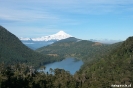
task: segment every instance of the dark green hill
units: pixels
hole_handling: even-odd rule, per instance
[[[68,42],[74,42],[81,41],[81,39],[78,39],[74,37],[68,37],[70,38],[59,40],[61,41],[54,42],[58,44],[58,43],[62,43],[65,42],[63,43]]]
[[[27,47],[23,44],[22,43],[15,35],[11,33],[7,30],[1,26],[0,27],[0,62],[3,62],[7,64],[17,63],[17,62],[21,63],[25,63],[36,66],[42,65],[46,63],[49,63],[51,59],[52,61],[53,57],[46,55],[42,55],[36,52],[35,52]]]
[[[24,64],[13,65],[11,66],[5,67],[4,64],[0,64],[0,67],[4,69],[0,69],[0,80],[1,78],[0,83],[1,88],[5,88],[9,87],[13,88],[16,86],[22,88],[24,87],[29,88],[73,88],[117,88],[112,86],[113,85],[117,85],[118,88],[120,84],[121,85],[123,86],[119,88],[132,88],[133,80],[133,37],[130,37],[125,41],[121,43],[118,43],[110,46],[113,48],[114,46],[117,47],[107,53],[110,53],[101,58],[94,61],[94,60],[88,63],[85,63],[81,70],[75,74],[71,76],[69,72],[62,69],[54,69],[56,70],[50,69],[52,73],[53,71],[55,75],[53,75],[50,73],[42,73],[31,71],[34,70],[34,69]],[[84,41],[82,42],[87,42],[85,41]],[[93,41],[92,44],[94,44]]]
[[[36,50],[38,52],[44,54],[55,54],[66,57],[74,57],[82,59],[86,61],[86,60],[90,60],[98,57],[99,58],[104,55],[106,54],[121,44],[122,43],[119,43],[111,45],[104,44],[96,42],[92,42],[90,41],[77,39],[73,37],[59,41],[47,46],[45,46]]]
[[[42,47],[48,51],[46,52],[43,48],[40,52],[48,54],[52,54],[55,55],[54,53],[61,55],[72,55],[68,52],[75,53],[76,53],[75,56],[81,57],[84,59],[85,57],[88,61],[88,59],[93,58],[100,58],[95,60],[88,62],[84,64],[80,71],[73,75],[72,74],[71,76],[69,72],[62,69],[54,69],[56,70],[50,69],[51,73],[43,73],[34,71],[34,70],[35,69],[28,65],[24,64],[18,64],[6,66],[5,64],[1,63],[0,64],[0,88],[13,88],[17,87],[22,88],[71,88],[117,88],[112,86],[113,85],[117,85],[118,88],[121,84],[123,86],[119,88],[132,88],[133,80],[133,37],[129,37],[126,41],[119,43],[118,43],[111,45],[104,45],[104,44],[87,41],[81,40],[83,41],[67,41],[67,43],[64,39],[61,43],[60,41],[46,47]],[[2,27],[0,27],[0,61],[4,61],[7,63],[20,62],[24,62],[32,64],[41,62],[41,61],[45,62],[46,58],[49,59],[46,56],[45,60],[41,55],[34,52],[28,48],[23,45],[15,36]],[[65,53],[60,49],[64,49]],[[55,75],[50,74],[54,72]],[[83,55],[78,55],[81,53]],[[10,42],[7,41],[9,40]],[[29,60],[27,61],[24,60]]]
[[[130,37],[125,41],[116,49],[112,51],[111,52],[108,56],[105,56],[105,57],[95,61],[90,62],[92,63],[87,63],[83,65],[82,69],[80,71],[81,73],[86,75],[86,77],[87,77],[90,84],[90,85],[87,86],[89,87],[95,87],[93,88],[97,87],[101,88],[105,87],[110,88],[110,87],[112,84],[123,85],[127,84],[128,85],[133,84],[133,37]],[[88,82],[84,83],[87,85],[88,83]],[[126,88],[128,87],[123,87]]]

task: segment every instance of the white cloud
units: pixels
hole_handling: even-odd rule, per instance
[[[88,30],[88,28],[94,29],[95,31],[95,27],[90,27],[94,22],[91,23],[91,21],[98,21],[103,19],[102,24],[107,24],[104,22],[106,18],[111,16],[111,18],[110,19],[115,21],[117,16],[121,18],[119,19],[127,19],[127,17],[133,19],[132,13],[133,11],[133,6],[132,8],[133,2],[133,0],[66,0],[68,1],[60,0],[0,0],[0,25],[2,25],[8,29],[16,35],[20,37],[34,37],[34,36],[38,37],[40,36],[52,34],[64,29],[67,33],[68,29],[69,31],[74,30],[76,29],[76,33],[77,33],[77,29],[80,30],[80,28],[86,30]],[[79,33],[82,38],[81,32],[79,32]],[[75,36],[77,35],[74,31]],[[88,36],[87,33],[86,36]],[[105,15],[105,19],[104,17]]]
[[[46,11],[42,8],[38,8],[39,5],[35,6],[34,7],[34,3],[32,6],[32,3],[28,3],[25,1],[18,1],[14,0],[8,1],[9,0],[5,1],[7,0],[3,1],[4,2],[0,3],[0,13],[1,11],[0,15],[0,19],[10,20],[19,21],[28,21],[32,22],[30,21],[45,20],[56,20],[59,18],[57,17],[54,15],[53,15],[47,11]]]
[[[106,13],[115,12],[115,9],[120,7],[118,6],[121,5],[133,4],[133,1],[129,0],[81,0],[69,0],[65,1],[61,0],[56,1],[50,0],[38,0],[40,1],[34,0],[15,0],[0,0],[1,1],[0,6],[0,18],[3,19],[7,20],[24,21],[33,21],[40,20],[55,21],[59,21],[64,18],[61,17],[63,12],[65,13],[65,11],[68,15],[72,13],[79,14],[97,14],[102,13],[102,14]]]
[[[5,8],[1,8],[0,10],[1,14],[0,12],[0,18],[3,19],[8,20],[23,21],[32,21],[41,20],[39,19],[43,20],[41,19],[48,20],[57,20],[58,18],[53,16],[46,12],[36,11],[30,10],[32,11],[24,10],[15,9]]]

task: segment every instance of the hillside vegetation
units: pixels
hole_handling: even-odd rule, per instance
[[[42,55],[36,52],[35,52],[27,47],[23,44],[22,43],[15,35],[11,33],[7,30],[4,27],[0,26],[0,62],[4,62],[6,64],[21,63],[26,63],[30,65],[32,65],[36,67],[38,67],[47,63],[49,63],[53,61],[56,61],[58,57],[55,57],[47,55]]]
[[[87,61],[89,61],[96,58],[99,58],[105,55],[111,51],[112,50],[119,46],[122,43],[111,44],[113,45],[104,44],[96,42],[92,42],[90,41],[77,39],[73,37],[70,38],[66,39],[65,39],[52,44],[47,46],[45,46],[36,50],[38,52],[44,54],[55,54],[65,57],[74,57],[80,59],[81,59],[86,62]]]
[[[84,74],[85,74],[88,79],[88,82],[86,82],[86,85],[89,81],[90,85],[88,85],[88,86],[96,88],[96,87],[100,87],[100,88],[104,87],[108,87],[109,88],[109,85],[113,84],[122,85],[126,84],[128,85],[133,84],[133,37],[129,37],[127,40],[122,43],[122,45],[121,45],[116,49],[112,51],[111,52],[111,53],[106,56],[105,57],[95,61],[93,61],[89,63],[84,64],[80,71],[79,72],[79,73]]]
[[[38,49],[38,53],[39,52],[43,53],[43,55],[40,54],[31,50],[21,43],[16,36],[11,33],[1,26],[0,27],[0,88],[114,88],[110,85],[124,85],[128,87],[132,87],[133,81],[133,37],[129,37],[126,41],[119,43],[118,43],[111,45],[106,45],[99,43],[92,42],[88,41],[71,38],[57,42],[49,46]],[[33,66],[37,67],[55,60],[61,60],[57,57],[60,56],[75,56],[80,58],[85,61],[86,61],[82,67],[76,74],[72,75],[67,71],[63,69],[50,69],[50,73],[39,72],[35,70]],[[43,66],[40,68],[45,69]],[[90,59],[94,59],[92,60],[90,62]],[[45,54],[49,54],[50,55],[45,55]],[[42,49],[45,48],[46,50]]]
[[[125,87],[122,88],[124,88],[132,87],[133,81],[133,46],[133,37],[130,37],[125,41],[116,49],[110,52],[111,53],[107,55],[103,58],[93,61],[90,63],[86,63],[79,72],[73,75],[70,75],[70,73],[62,69],[54,69],[56,70],[50,69],[51,73],[46,73],[36,72],[33,67],[29,66],[28,66],[25,64],[19,64],[8,66],[3,65],[5,64],[0,64],[0,73],[0,84],[1,88],[25,88],[114,88],[110,85],[125,85]],[[53,74],[50,74],[54,72],[54,76]]]

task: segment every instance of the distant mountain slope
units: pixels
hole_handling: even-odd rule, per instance
[[[35,50],[41,47],[49,45],[57,41],[22,41],[22,43],[30,48],[30,49]]]
[[[30,49],[23,44],[22,43],[15,35],[11,33],[7,30],[1,26],[0,27],[0,62],[3,62],[8,64],[20,62],[18,63],[25,63],[30,64],[36,66],[42,65],[49,62],[50,60],[51,58],[52,60],[51,56],[49,56],[45,55],[45,56],[33,51],[33,50]]]
[[[96,42],[92,42],[90,41],[77,39],[73,37],[69,37],[71,38],[64,39],[59,41],[47,46],[45,46],[36,50],[36,51],[40,53],[51,54],[56,54],[67,57],[75,57],[85,60],[86,58],[93,59],[97,57],[101,58],[100,57],[100,56],[104,55],[119,45],[120,44],[109,45]]]
[[[68,37],[70,38],[63,39],[59,41],[55,42],[56,43],[62,43],[65,42],[63,43],[68,42],[78,42],[82,40],[80,39],[78,39],[74,37]]]
[[[30,48],[34,50],[41,47],[51,44],[57,41],[71,37],[72,37],[72,36],[68,34],[63,31],[59,31],[58,33],[52,35],[44,36],[36,38],[22,38],[24,37],[19,38],[23,43],[24,44]]]
[[[90,39],[89,41],[95,42],[99,42],[105,44],[112,44],[120,42],[122,42],[122,40],[115,40],[103,39],[99,40],[95,39]]]
[[[89,81],[84,83],[84,85],[87,85],[91,88],[91,87],[95,87],[94,88],[98,86],[99,88],[103,88],[103,86],[107,88],[113,88],[111,87],[112,83],[114,86],[115,84],[118,85],[126,85],[124,84],[128,85],[133,84],[133,37],[130,37],[125,41],[118,47],[114,50],[107,56],[96,61],[91,61],[93,62],[84,64],[82,68],[79,73],[81,73],[85,75],[88,79]],[[128,87],[123,87],[126,88]],[[89,86],[88,84],[90,84]]]
[[[58,33],[52,35],[44,36],[36,38],[22,38],[21,36],[20,40],[25,41],[30,41],[28,40],[35,41],[45,41],[58,40],[56,41],[64,39],[71,37],[72,37],[72,36],[68,34],[63,31],[59,31]]]

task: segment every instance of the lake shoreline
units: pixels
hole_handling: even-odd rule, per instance
[[[83,64],[83,61],[72,57],[68,57],[70,58],[66,58],[61,61],[54,62],[49,64],[45,64],[44,67],[45,65],[45,69],[44,70],[40,70],[40,71],[44,71],[46,74],[46,72],[51,73],[49,72],[50,68],[54,69],[59,68],[59,69],[63,69],[70,72],[71,75],[72,73],[72,75],[76,73],[76,71],[80,71],[79,70]]]

